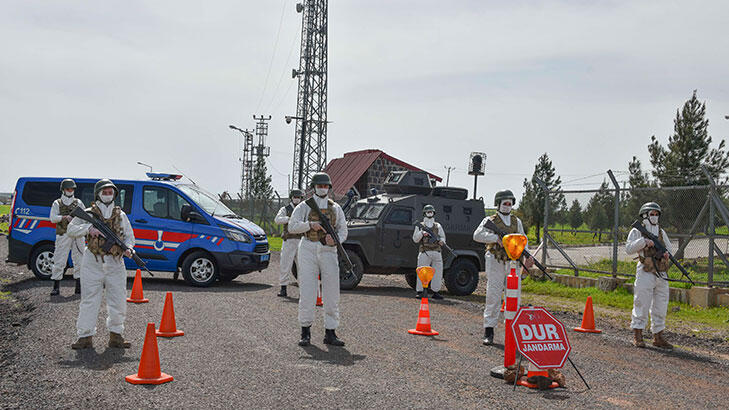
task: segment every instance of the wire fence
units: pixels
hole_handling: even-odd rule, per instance
[[[279,225],[274,222],[275,217],[281,207],[285,205],[288,201],[285,202],[278,196],[274,198],[264,199],[233,199],[223,200],[221,201],[238,215],[243,217],[256,224],[260,227],[270,236],[282,236],[283,225]]]
[[[687,270],[695,283],[699,285],[729,287],[729,262],[726,255],[729,251],[729,214],[727,210],[729,186],[717,185],[638,188],[620,187],[610,174],[613,183],[609,185],[604,183],[594,189],[546,191],[547,195],[543,195],[544,210],[539,221],[532,221],[529,231],[530,241],[543,243],[540,257],[544,265],[556,269],[561,273],[572,273],[576,276],[600,276],[604,275],[632,277],[636,274],[637,255],[627,255],[625,247],[628,234],[634,221],[639,220],[639,208],[646,202],[657,202],[661,207],[660,225],[667,233],[671,242],[669,249]],[[670,282],[677,282],[673,286],[680,287],[689,282],[675,265],[668,272]]]

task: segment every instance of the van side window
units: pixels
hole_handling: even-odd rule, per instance
[[[119,191],[119,194],[114,202],[118,206],[127,214],[131,213],[133,190],[133,185],[123,184],[116,184]],[[85,206],[89,207],[95,199],[94,196],[94,183],[77,183],[77,189],[75,195],[78,198],[83,202]]]
[[[60,186],[60,182],[28,181],[23,188],[22,198],[25,203],[30,206],[43,206],[50,207],[55,200],[61,197]],[[117,186],[119,190],[119,195],[115,201],[116,205],[120,206],[125,213],[131,213],[133,186],[131,185],[122,184]],[[75,193],[75,197],[81,199],[85,206],[89,207],[94,200],[93,189],[94,183],[77,183],[77,189]]]
[[[171,190],[163,187],[145,186],[143,189],[143,207],[151,216],[161,218],[181,220],[181,210],[182,206],[189,203],[178,194]]]
[[[408,225],[412,225],[412,210],[408,209],[399,208],[393,210],[389,215],[387,219],[387,223],[393,224]]]

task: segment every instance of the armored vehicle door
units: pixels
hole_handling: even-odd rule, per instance
[[[387,266],[412,267],[416,267],[417,261],[418,246],[413,242],[412,237],[414,229],[414,208],[405,206],[391,206],[383,220],[383,225],[381,231],[381,249],[382,265]]]

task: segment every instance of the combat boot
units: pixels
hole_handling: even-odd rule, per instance
[[[669,349],[673,349],[673,345],[672,345],[666,341],[663,337],[663,331],[661,331],[654,334],[654,336],[653,345],[660,348]]]
[[[416,291],[416,295],[415,297],[419,299],[421,299],[423,297],[423,293],[422,291],[418,291],[417,293]]]
[[[92,336],[88,336],[86,337],[82,337],[78,338],[76,342],[71,345],[71,348],[75,350],[91,348],[93,347],[92,338]]]
[[[113,348],[130,348],[131,343],[125,340],[121,334],[113,332],[109,332],[109,340],[108,347]]]
[[[277,296],[282,297],[287,297],[287,286],[283,285],[282,284],[280,291],[277,295]]]
[[[79,294],[80,296],[81,290],[81,284],[80,279],[76,279],[75,282],[75,289],[74,294]]]
[[[483,342],[484,345],[492,345],[494,340],[494,329],[491,327],[486,327],[485,330]]]
[[[298,341],[299,346],[309,346],[311,337],[310,330],[310,326],[306,326],[308,327],[302,327],[301,330],[301,338],[299,342]]]
[[[343,346],[346,344],[336,336],[335,331],[334,329],[326,329],[325,332],[325,337],[323,341],[324,344],[327,344],[335,346]]]
[[[442,300],[443,298],[443,296],[438,293],[440,292],[434,292],[431,297],[436,300]]]
[[[55,296],[59,295],[60,291],[60,280],[54,280],[52,291],[51,290],[50,296]]]
[[[634,334],[634,338],[633,345],[639,348],[644,348],[645,344],[643,340],[642,329],[633,329]]]

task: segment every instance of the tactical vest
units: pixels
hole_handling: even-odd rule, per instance
[[[326,216],[329,220],[333,228],[335,228],[337,222],[336,218],[336,214],[333,209],[335,202],[328,198],[328,205],[327,209],[320,209],[321,213]],[[306,238],[312,241],[319,242],[325,245],[326,232],[322,230],[318,231],[311,229],[304,234]],[[312,208],[309,214],[309,222],[320,222],[319,216]]]
[[[295,234],[289,233],[288,228],[288,223],[286,223],[283,227],[283,231],[282,238],[284,241],[290,239],[299,239],[304,235],[302,234]],[[290,218],[293,212],[294,208],[291,203],[285,207],[286,211],[286,215]]]
[[[59,215],[64,216],[70,215],[73,210],[78,206],[76,198],[69,206],[64,204],[61,198],[56,200],[59,206]],[[56,235],[64,235],[67,231],[67,227],[69,223],[64,217],[60,222],[56,223]]]
[[[654,273],[659,272],[666,273],[670,267],[671,263],[670,259],[666,259],[662,258],[656,263],[653,258],[657,252],[655,247],[647,247],[643,249],[643,256],[639,255],[638,259],[643,265],[644,271]],[[659,228],[659,233],[658,237],[660,244],[667,248],[663,240],[663,230]]]
[[[93,203],[91,207],[86,211],[92,213],[98,217],[102,221],[114,232],[121,238],[123,238],[124,234],[122,226],[121,208],[117,206],[113,208],[112,213],[109,219],[105,219],[102,214],[96,203]],[[117,245],[113,245],[108,253],[103,250],[102,247],[107,239],[100,235],[96,237],[93,237],[89,234],[86,235],[87,248],[93,255],[100,256],[111,255],[115,257],[119,257],[123,254],[123,250]]]
[[[503,221],[496,213],[489,218],[494,222],[494,224],[507,234],[518,234],[518,220],[515,216],[511,215],[511,223],[508,227]],[[495,242],[486,245],[486,251],[491,253],[498,261],[506,262],[510,260],[505,250],[502,246]]]
[[[437,237],[433,238],[436,242],[428,242],[430,238],[423,237],[420,242],[419,252],[423,252],[432,251],[442,252],[442,248],[439,242],[440,236],[438,225],[434,223],[433,228],[429,228],[435,233]]]

